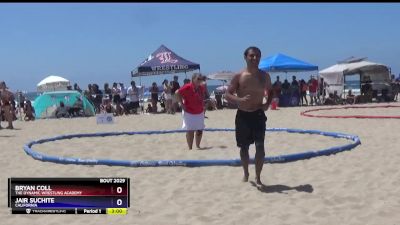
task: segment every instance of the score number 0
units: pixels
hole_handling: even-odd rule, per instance
[[[121,187],[117,187],[116,192],[119,194],[121,194],[123,190],[123,188]],[[116,202],[118,206],[122,205],[122,199],[117,199],[117,202]]]

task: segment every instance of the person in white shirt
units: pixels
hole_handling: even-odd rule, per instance
[[[127,90],[127,95],[129,99],[128,108],[129,112],[131,110],[133,110],[133,113],[137,113],[137,108],[139,108],[139,90],[136,86],[135,81],[131,81],[131,85]]]

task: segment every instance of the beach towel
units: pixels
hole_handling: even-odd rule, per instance
[[[183,122],[182,129],[187,130],[193,131],[196,130],[202,130],[205,128],[204,119],[204,113],[196,114],[192,114],[182,110]]]

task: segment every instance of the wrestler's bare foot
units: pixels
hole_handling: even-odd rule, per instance
[[[243,178],[242,179],[243,182],[248,182],[249,174],[244,174]]]

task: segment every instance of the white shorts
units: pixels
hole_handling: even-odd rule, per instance
[[[186,112],[183,109],[182,112],[183,122],[182,129],[190,131],[201,130],[202,130],[205,128],[204,119],[204,114],[203,112],[199,114],[193,114]]]

